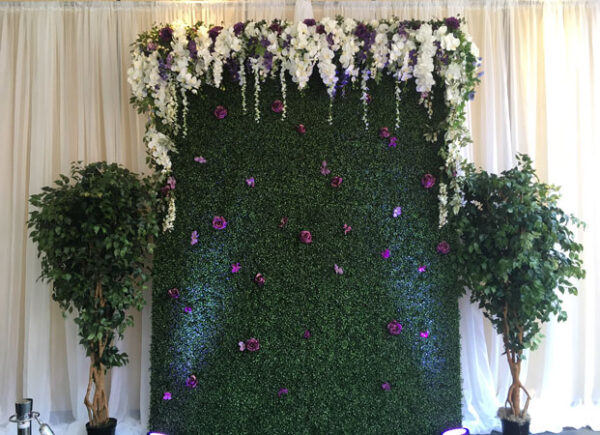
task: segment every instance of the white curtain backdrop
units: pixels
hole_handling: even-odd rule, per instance
[[[250,0],[239,2],[158,2],[80,3],[0,2],[0,147],[0,200],[4,211],[0,218],[0,335],[0,433],[15,433],[12,425],[1,429],[13,412],[16,398],[33,397],[35,407],[46,419],[64,423],[56,433],[80,434],[87,416],[82,401],[87,383],[88,363],[78,343],[75,323],[62,317],[46,285],[37,280],[40,270],[35,247],[27,237],[26,221],[29,210],[26,199],[69,169],[71,160],[119,162],[138,172],[146,171],[143,143],[144,120],[130,108],[126,71],[129,65],[128,45],[154,23],[176,20],[231,24],[246,19],[292,18],[308,13],[310,5],[304,0],[296,9],[294,1]],[[468,29],[481,50],[485,74],[469,113],[474,142],[467,155],[487,170],[500,171],[513,166],[515,152],[529,152],[542,179],[563,187],[563,206],[589,224],[577,237],[585,246],[584,259],[588,277],[580,283],[580,296],[567,298],[568,323],[548,323],[543,347],[529,355],[524,372],[525,383],[535,397],[531,410],[534,431],[558,430],[563,426],[590,426],[600,431],[600,316],[600,278],[596,270],[600,262],[600,206],[597,197],[597,170],[600,164],[600,1],[504,1],[460,0],[452,1],[312,1],[315,18],[340,14],[361,19],[392,17],[427,19],[459,14],[467,19]],[[460,301],[464,423],[474,433],[488,433],[499,425],[494,413],[504,400],[509,379],[500,341],[478,309],[465,298]],[[150,302],[119,346],[130,354],[130,365],[111,371],[109,410],[120,420],[118,434],[143,433],[148,416],[150,316]]]

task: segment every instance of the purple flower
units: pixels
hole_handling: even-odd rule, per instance
[[[170,392],[164,392],[163,397],[162,399],[166,401],[171,400],[172,398],[172,396]]]
[[[397,137],[393,136],[389,138],[388,148],[389,147],[394,147],[394,149],[397,145]]]
[[[344,269],[336,264],[334,264],[334,270],[337,275],[343,275],[344,273]]]
[[[443,254],[444,255],[449,253],[450,251],[450,246],[448,242],[446,241],[442,241],[437,245],[436,250],[439,254]]]
[[[321,24],[317,26],[316,31],[317,34],[325,34],[325,26],[322,24]]]
[[[327,162],[324,160],[321,165],[320,172],[322,175],[326,176],[326,175],[330,174],[331,170],[327,167]]]
[[[342,184],[343,180],[343,178],[341,177],[336,177],[338,176],[334,177],[333,177],[331,181],[331,185],[333,188],[337,188]]]
[[[187,47],[189,52],[192,59],[197,59],[198,53],[197,49],[197,45],[194,39],[189,39]]]
[[[258,351],[260,348],[260,344],[258,340],[254,338],[251,338],[247,340],[245,344],[248,351],[253,352]]]
[[[308,339],[311,337],[311,332],[307,329],[306,329],[303,334],[303,338]]]
[[[460,20],[455,17],[449,17],[445,19],[445,23],[449,29],[454,30],[459,28],[460,26]]]
[[[187,305],[184,309],[184,312],[189,314],[190,313],[192,312],[192,307],[188,306]]]
[[[288,217],[282,217],[279,225],[279,228],[284,228],[288,221]]]
[[[393,216],[394,218],[398,218],[402,213],[402,208],[400,207],[396,207],[393,211]]]
[[[241,267],[240,263],[238,261],[237,263],[231,264],[231,272],[232,274],[237,273],[240,271]]]
[[[223,28],[222,26],[213,26],[208,32],[209,37],[211,38],[213,42],[214,42],[220,33]]]
[[[239,343],[238,341],[239,350],[243,352],[244,351],[246,350],[246,345],[244,341],[240,341]]]
[[[175,190],[176,184],[176,180],[173,176],[169,176],[167,180],[167,186],[168,186],[170,190]]]
[[[309,27],[317,25],[315,19],[311,18],[308,18],[303,21],[303,22],[305,25]]]
[[[246,179],[246,184],[250,187],[255,187],[255,180],[252,176],[251,178]]]
[[[424,273],[426,271],[427,267],[428,266],[422,265],[421,264],[418,268],[418,272],[420,273]]]
[[[244,30],[245,29],[245,25],[243,22],[239,22],[235,24],[234,23],[233,29],[235,36],[239,36]]]
[[[312,242],[312,234],[308,231],[304,230],[299,233],[299,238],[302,243],[307,244],[311,244]]]
[[[298,124],[300,125],[296,126],[296,131],[301,134],[305,134],[306,133],[306,129],[304,125],[302,124]]]
[[[385,382],[381,384],[381,389],[385,391],[390,391],[391,389],[391,385],[387,382]]]
[[[196,387],[198,383],[197,379],[195,375],[191,375],[187,378],[186,383],[186,387],[191,388],[196,388]]]
[[[254,278],[254,282],[259,286],[257,287],[262,287],[265,283],[265,279],[263,275],[261,273],[257,273]]]
[[[390,137],[390,133],[388,127],[381,127],[379,131],[379,137],[382,138],[386,138]]]
[[[200,156],[196,156],[198,157],[194,157],[194,161],[198,163],[203,164],[207,163],[207,161],[204,157]]]
[[[368,105],[369,104],[372,102],[372,97],[369,93],[365,94],[364,99]]]
[[[387,329],[390,335],[398,335],[401,333],[402,329],[403,328],[401,324],[395,320],[392,321],[387,324]]]
[[[169,297],[170,297],[174,299],[178,299],[180,295],[178,288],[172,288],[167,291]]]
[[[271,109],[274,113],[281,113],[283,110],[284,106],[282,101],[280,100],[276,100],[272,102]]]
[[[157,44],[152,41],[148,42],[148,43],[146,47],[146,50],[150,53],[156,50],[157,48]]]
[[[344,231],[344,235],[347,235],[352,229],[352,227],[346,224],[344,224],[343,227]]]
[[[227,226],[227,222],[223,216],[214,216],[212,221],[212,225],[214,229],[221,230],[226,228]]]
[[[356,27],[354,33],[359,39],[364,40],[368,39],[370,33],[366,25],[365,24],[361,22]]]
[[[428,173],[422,176],[421,182],[422,186],[426,189],[429,189],[435,185],[436,180],[434,176]]]
[[[281,388],[278,392],[278,397],[282,398],[281,397],[288,394],[288,389],[286,388]]]
[[[195,229],[191,234],[191,245],[194,245],[198,243],[198,233]]]
[[[165,43],[170,43],[172,39],[173,31],[169,26],[166,26],[159,31],[159,38]]]
[[[389,249],[385,249],[385,250],[381,252],[381,257],[385,259],[389,258],[391,253]]]
[[[430,334],[431,333],[427,330],[425,331],[420,332],[420,337],[424,338],[428,338]]]
[[[278,21],[274,20],[269,27],[269,31],[270,30],[278,34],[280,34],[282,31],[283,30],[281,26]]]
[[[220,105],[216,107],[213,113],[214,113],[214,116],[218,119],[224,119],[228,114],[228,113],[227,109],[223,106],[220,106]]]

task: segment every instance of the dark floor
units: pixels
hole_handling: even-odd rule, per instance
[[[600,432],[591,430],[588,426],[587,428],[576,429],[572,428],[564,428],[562,432],[558,433],[552,432],[546,432],[534,435],[600,435]],[[501,435],[501,432],[494,431],[489,435]]]

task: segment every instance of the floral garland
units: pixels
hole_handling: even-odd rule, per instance
[[[197,93],[201,86],[222,86],[224,68],[241,88],[243,109],[246,113],[246,84],[250,73],[255,86],[255,105],[260,98],[260,83],[279,74],[285,119],[285,72],[303,90],[316,67],[332,103],[339,88],[349,82],[361,87],[364,125],[368,130],[368,81],[380,79],[384,73],[391,76],[398,82],[395,94],[398,105],[401,94],[399,85],[406,85],[412,78],[424,105],[432,116],[432,89],[438,76],[445,85],[445,102],[449,112],[446,120],[426,134],[427,140],[436,141],[440,131],[445,131],[445,146],[439,151],[446,164],[441,169],[448,182],[440,182],[439,196],[440,206],[439,225],[444,226],[449,212],[457,213],[462,203],[462,192],[457,173],[464,162],[459,152],[471,139],[465,124],[466,101],[473,98],[475,85],[480,81],[477,69],[480,65],[478,50],[469,35],[460,30],[461,20],[453,17],[440,21],[423,21],[376,20],[364,22],[339,17],[335,19],[325,18],[319,22],[309,18],[296,24],[275,20],[270,23],[249,21],[226,28],[198,23],[189,27],[180,22],[154,27],[138,37],[131,50],[132,64],[128,71],[128,81],[132,89],[132,103],[140,113],[148,113],[150,117],[145,139],[151,163],[167,177],[171,171],[169,153],[176,152],[173,139],[180,134],[186,135],[187,92]],[[168,212],[162,227],[166,231],[171,230],[175,218],[175,200],[173,192],[169,192]],[[260,110],[255,106],[254,120],[260,122]],[[331,105],[328,119],[331,123],[333,109]]]

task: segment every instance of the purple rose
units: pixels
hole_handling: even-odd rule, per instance
[[[257,273],[254,278],[254,282],[259,286],[257,287],[262,287],[265,283],[265,279],[263,275],[261,273]]]
[[[379,131],[379,137],[382,138],[388,138],[390,137],[390,133],[388,127],[381,127]]]
[[[226,228],[227,224],[227,222],[223,216],[214,216],[212,221],[212,225],[214,229],[221,230]]]
[[[239,36],[244,30],[245,29],[245,25],[243,22],[239,22],[235,24],[234,23],[233,29],[235,36]]]
[[[429,189],[435,185],[436,180],[434,176],[428,173],[429,174],[426,174],[422,177],[421,182],[422,186],[426,189]]]
[[[288,394],[288,389],[286,388],[281,388],[278,392],[278,397],[281,397]]]
[[[323,24],[321,24],[317,26],[316,31],[317,34],[325,34],[325,28]]]
[[[450,246],[448,242],[446,241],[442,241],[437,245],[436,250],[439,254],[443,254],[444,255],[449,253],[450,251]]]
[[[382,390],[386,391],[390,391],[391,389],[391,385],[387,382],[385,382],[381,384],[381,386]]]
[[[180,294],[179,290],[176,288],[172,288],[167,291],[169,297],[175,299],[179,298]]]
[[[166,26],[159,31],[159,37],[163,43],[170,43],[172,40],[173,30],[168,26]]]
[[[445,23],[450,30],[454,30],[459,28],[460,26],[460,20],[455,17],[449,17],[445,19]]]
[[[208,32],[209,37],[211,38],[213,42],[214,42],[220,33],[223,28],[222,26],[213,26]]]
[[[224,119],[228,114],[228,113],[227,109],[223,106],[220,106],[220,105],[216,107],[214,111],[214,116],[218,119]]]
[[[402,329],[403,328],[401,324],[395,320],[392,321],[387,324],[387,329],[390,335],[398,335],[401,333]]]
[[[195,375],[191,375],[187,378],[186,383],[186,387],[191,388],[196,388],[196,387],[198,383],[197,379]]]
[[[306,230],[299,232],[299,238],[302,243],[307,244],[311,244],[312,242],[312,236],[310,232],[311,231],[304,231]]]
[[[283,110],[284,106],[282,101],[280,100],[274,100],[271,106],[271,110],[275,113],[281,113]]]
[[[305,329],[303,336],[305,339],[309,339],[311,336],[311,332],[307,329],[306,331]]]
[[[254,338],[251,338],[246,341],[246,350],[253,352],[258,351],[260,348],[260,344],[258,340]]]
[[[305,134],[306,133],[306,129],[304,125],[302,124],[298,124],[300,125],[296,126],[296,131],[301,134]]]
[[[331,185],[332,187],[337,188],[342,184],[344,178],[340,177],[335,176],[337,177],[333,177],[331,181]]]
[[[303,22],[305,25],[309,27],[317,25],[315,19],[311,18],[308,18],[303,21]]]

